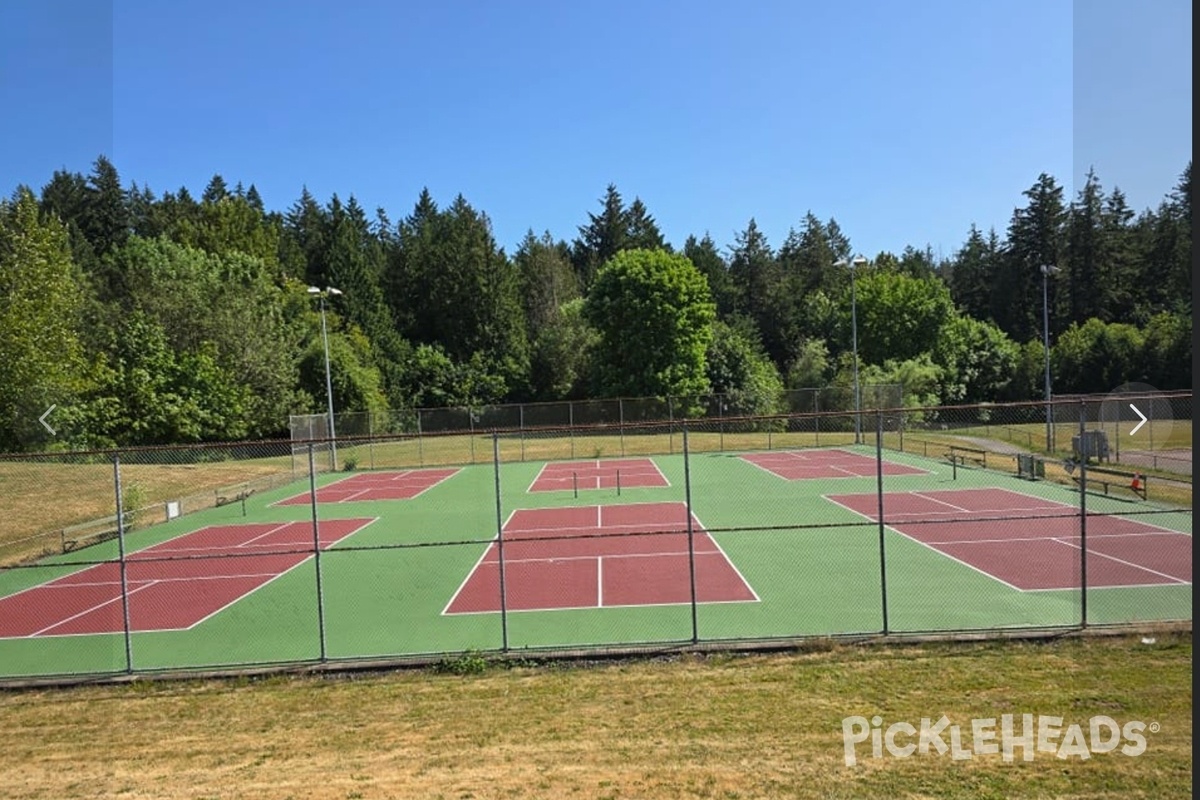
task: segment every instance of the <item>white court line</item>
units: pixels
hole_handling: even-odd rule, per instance
[[[487,556],[497,546],[494,540],[483,551],[470,570],[469,569],[458,587],[442,610],[439,616],[445,616],[449,614],[449,609],[454,603],[472,577],[475,575]],[[505,559],[506,564],[509,559]],[[499,566],[499,562],[495,562]]]
[[[525,491],[527,494],[535,491],[534,488],[541,479],[544,473],[549,466],[551,462],[545,462],[540,469],[529,486]]]
[[[763,465],[754,462],[739,454],[739,459],[753,466],[766,472],[774,477],[788,481],[794,480],[792,479],[786,478],[777,472]]]
[[[693,513],[690,520],[696,524],[692,531],[694,536],[704,535],[714,546],[715,550],[693,551],[693,555],[721,555],[752,595],[755,600],[697,601],[698,605],[730,603],[761,602],[761,598],[734,562]],[[547,557],[518,559],[506,558],[502,564],[498,561],[487,562],[497,564],[497,568],[517,563],[541,563],[559,561],[574,561],[607,558],[642,558],[662,556],[685,556],[689,554],[685,551],[661,553],[630,553],[600,556],[570,556],[554,558]],[[449,612],[449,608],[453,605],[467,584],[484,563],[488,555],[498,546],[495,538],[479,557],[463,579],[441,612],[439,616],[500,613],[498,609],[494,610],[463,612]],[[508,609],[509,614],[515,611],[542,611],[579,610],[598,607],[613,608],[636,608],[656,606],[668,606],[691,605],[691,600],[681,603],[652,603],[604,606],[598,601],[598,606],[552,607],[529,609]],[[645,522],[619,526],[596,526],[601,530],[611,530],[621,528],[633,528],[629,535],[641,534],[654,535],[654,531],[644,531]],[[649,505],[660,506],[667,502],[681,506],[686,510],[686,504],[678,501],[644,501],[646,502],[623,504],[628,506]],[[513,509],[501,527],[507,532],[506,528],[519,509]],[[528,532],[534,530],[562,530],[562,525],[548,528],[526,529],[511,532]],[[670,535],[686,535],[687,530],[671,530]],[[597,505],[597,517],[600,522],[603,506]],[[510,543],[523,541],[506,539]]]
[[[455,477],[462,471],[462,467],[453,469],[449,474],[442,477],[419,491],[415,494],[403,499],[409,500],[414,499],[420,496],[434,488]],[[412,472],[420,472],[415,470]]]
[[[745,587],[749,589],[754,598],[754,602],[761,602],[761,599],[752,585],[745,577],[740,570],[734,560],[730,558],[713,535],[708,531],[700,520],[693,515],[696,523],[702,530],[707,537],[713,544],[718,552],[732,568]],[[748,602],[746,601],[716,601],[719,602]]]
[[[663,602],[624,604],[610,604],[603,607],[606,609],[633,609],[667,607],[677,607],[686,608],[692,606],[691,599],[685,601],[675,602]],[[523,609],[507,609],[506,613],[510,615],[515,614],[559,612],[563,611],[594,610],[597,606],[589,605],[587,606],[560,606]],[[708,601],[696,600],[696,606],[708,606],[749,603],[759,601],[739,600],[730,600]],[[493,610],[455,612],[446,616],[475,616],[487,614],[499,614],[499,609]]]
[[[976,513],[971,510],[942,500],[920,491],[911,491],[908,494],[926,499],[965,513]],[[920,512],[912,512],[916,513]]]
[[[1087,555],[1097,555],[1097,557],[1114,561],[1118,564],[1123,564],[1127,566],[1132,566],[1136,570],[1140,570],[1143,572],[1148,572],[1161,578],[1165,578],[1174,583],[1191,583],[1185,580],[1166,573],[1151,569],[1147,566],[1120,559],[1113,555],[1106,553],[1101,553],[1089,547],[1087,549]],[[1077,551],[1084,549],[1065,540],[1059,539],[1053,540]]]
[[[839,471],[845,473],[847,476],[859,478],[866,477],[874,477],[871,475],[863,475],[856,473],[837,465],[825,465],[827,468]],[[819,476],[818,478],[814,478],[814,480],[820,480]]]
[[[329,500],[323,502],[334,504],[348,502],[349,502],[362,495],[382,487],[376,486],[372,486],[357,491],[336,500],[328,501]],[[318,496],[318,506],[322,502]]]
[[[315,554],[306,556],[291,567],[276,574],[269,579],[204,616],[182,629],[170,629],[173,630],[191,630],[237,603],[241,602],[255,593],[303,565],[316,558]],[[326,552],[339,543],[357,534],[379,521],[380,517],[374,517],[367,522],[326,545],[320,549]]]
[[[689,554],[687,550],[675,551],[622,553],[609,553],[601,556],[594,554],[566,556],[548,556],[516,558],[512,557],[506,557],[504,563],[508,565],[515,564],[532,564],[585,561],[603,557],[609,559],[638,559],[664,557],[681,557],[686,558]],[[706,550],[694,550],[693,554],[699,556],[713,556],[724,555],[713,540],[714,549]],[[704,531],[695,531],[697,537],[708,532]],[[498,561],[487,561],[486,564],[498,564]],[[707,537],[712,540],[711,536]]]
[[[122,600],[122,595],[118,590],[118,596],[104,601],[71,616],[61,619],[46,627],[27,635],[21,638],[37,637],[54,628],[59,627],[94,611]],[[151,581],[132,589],[126,588],[125,597],[130,596],[157,583],[157,581]],[[112,634],[118,631],[107,631]]]
[[[286,497],[269,504],[267,507],[274,507],[285,503],[294,504],[295,499],[307,495],[311,495],[311,491],[307,489],[299,493],[288,497]],[[343,477],[320,486],[315,487],[318,493],[323,489],[359,477],[357,475]]]
[[[1011,537],[987,539],[946,540],[937,542],[937,544],[945,544],[964,545],[981,543],[982,544],[994,544],[1016,542],[1027,542],[1064,540],[1062,535],[1050,535],[1046,536],[1020,537]],[[1088,539],[1115,539],[1145,536],[1160,536],[1168,532],[1162,531],[1149,531],[1145,532],[1118,533],[1114,534],[1088,534]],[[1177,534],[1182,536],[1186,534]]]
[[[260,535],[247,540],[236,545],[239,548],[244,547],[260,539],[270,535],[293,524],[292,522],[285,522]],[[208,548],[184,548],[187,549],[210,549]]]
[[[266,573],[247,573],[212,575],[183,576],[147,579],[128,579],[127,583],[133,584],[162,583],[202,581],[213,581],[229,579],[271,577],[277,574],[275,571]],[[83,586],[91,587],[108,586],[120,586],[120,580],[112,581],[84,582],[51,586],[46,585],[42,588],[59,589],[68,589]]]
[[[142,585],[128,591],[127,596],[157,583],[172,582],[184,583],[199,580],[218,580],[236,578],[272,576],[270,579],[234,599],[188,626],[181,628],[154,628],[132,631],[136,633],[147,632],[165,632],[190,630],[220,612],[241,601],[265,586],[314,558],[311,554],[283,572],[277,573],[179,577],[175,578],[159,578],[146,581],[134,581]],[[76,585],[96,586],[103,585],[120,586],[120,581],[73,584],[59,584],[55,582],[103,565],[91,565],[84,570],[64,576],[51,582],[36,585],[14,594],[19,594],[33,589],[50,588],[69,588]],[[88,636],[118,633],[120,631],[107,631],[102,633],[62,634],[48,634],[40,632],[28,635],[44,638],[61,638],[77,636]],[[380,519],[376,517],[321,549],[326,550],[360,532]],[[50,630],[74,619],[75,616],[56,622],[42,631]],[[99,605],[95,608],[120,600],[120,595],[113,599]],[[221,526],[207,526],[191,533],[194,533],[212,528]],[[0,637],[0,641],[6,638],[26,638],[24,637]],[[10,595],[2,599],[16,595]]]
[[[1098,590],[1115,589],[1144,588],[1152,588],[1156,589],[1169,586],[1173,587],[1180,586],[1191,586],[1191,582],[1171,583],[1159,583],[1139,584],[1116,584],[1097,586],[1090,585],[1086,588],[1089,592]],[[1028,589],[1023,591],[1032,593],[1041,592],[1062,592],[1066,591],[1075,592],[1079,592],[1081,587],[1077,586],[1059,587]]]
[[[884,527],[888,530],[931,551],[944,558],[948,559],[1018,592],[1025,591],[980,568],[968,563],[915,538],[892,526],[885,523]],[[820,495],[825,499],[869,521],[876,526],[880,521],[857,511],[826,495]]]

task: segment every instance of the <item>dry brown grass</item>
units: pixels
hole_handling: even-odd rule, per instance
[[[0,461],[0,513],[4,516],[0,529],[0,550],[3,554],[2,562],[10,562],[60,545],[55,530],[112,516],[117,512],[112,463],[83,464]],[[290,460],[264,459],[260,461],[232,461],[198,464],[126,464],[121,467],[122,482],[126,501],[135,500],[139,506],[192,497],[193,505],[214,505],[217,490],[241,483],[260,480],[273,474],[290,478]],[[47,539],[29,539],[47,533]]]
[[[1149,647],[1136,638],[1073,639],[1050,643],[1006,643],[850,648],[800,654],[621,663],[590,668],[492,668],[474,676],[412,672],[343,679],[286,677],[254,682],[206,682],[22,691],[0,696],[0,782],[9,798],[125,797],[130,798],[521,798],[1038,797],[1111,798],[1191,796],[1191,634],[1162,635]],[[970,719],[1010,713],[1061,715],[1065,725],[1099,714],[1160,724],[1143,755],[1097,754],[1085,761],[1038,753],[1032,763],[1004,763],[999,755],[958,761],[932,755],[872,760],[845,766],[840,721],[849,714],[882,714],[889,722],[945,715],[969,729]]]

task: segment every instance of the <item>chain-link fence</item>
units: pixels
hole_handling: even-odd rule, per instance
[[[434,659],[465,652],[634,651],[668,646],[849,636],[1057,629],[1191,621],[1191,396],[1185,393],[1055,400],[1049,416],[1044,403],[906,409],[863,396],[863,412],[827,407],[821,391],[807,409],[744,417],[693,399],[698,417],[659,419],[667,401],[618,401],[490,408],[367,418],[335,425],[335,435],[266,442],[0,457],[4,508],[0,540],[0,681],[25,681],[184,670]],[[321,425],[305,421],[300,433],[326,433]]]
[[[852,414],[832,415],[827,412],[855,410],[855,399],[852,386],[789,389],[767,404],[777,410],[777,414],[754,413],[762,404],[759,399],[720,394],[655,398],[621,398],[404,410],[400,411],[335,413],[332,439],[328,414],[294,415],[290,417],[291,440],[298,454],[310,442],[317,442],[318,467],[376,467],[375,451],[370,442],[379,437],[402,434],[411,442],[405,457],[415,453],[415,464],[482,463],[488,460],[487,432],[494,430],[516,431],[535,440],[545,439],[539,432],[547,429],[568,428],[568,452],[574,458],[576,434],[590,440],[579,443],[579,453],[595,452],[597,436],[605,440],[600,448],[610,455],[625,455],[627,443],[622,433],[642,423],[667,423],[672,432],[689,420],[717,420],[718,431],[745,431],[771,425],[784,430],[787,426],[778,417],[791,417],[790,424],[796,431],[805,424],[818,435],[824,418],[826,434],[838,433],[835,423],[856,434],[856,441],[861,440],[861,430],[854,430],[858,417]],[[888,426],[900,424],[893,411],[904,407],[903,387],[899,384],[865,384],[860,387],[858,407],[863,410],[888,410]],[[368,440],[366,450],[354,444],[353,440]],[[616,429],[614,442],[609,442],[608,428]],[[451,446],[446,435],[460,434]],[[806,424],[797,415],[809,415]],[[527,455],[538,457],[536,450]]]

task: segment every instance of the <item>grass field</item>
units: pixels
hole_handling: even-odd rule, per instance
[[[847,646],[778,655],[718,655],[591,665],[496,666],[469,654],[442,663],[442,669],[346,677],[289,677],[13,691],[0,694],[0,783],[11,800],[87,797],[346,800],[352,798],[726,798],[1097,798],[1115,800],[1192,796],[1192,648],[1190,635],[1157,634],[1152,645],[1137,637],[1087,637],[1045,642]],[[1155,725],[1140,756],[1093,752],[1088,759],[1037,752],[1031,762],[979,754],[963,761],[932,753],[872,759],[868,745],[858,745],[858,764],[846,766],[841,721],[849,715],[883,716],[887,723],[946,717],[970,738],[970,721],[1009,713],[1060,716],[1063,730],[1098,715]]]
[[[658,455],[646,460],[665,485],[569,491],[528,491],[550,459],[589,459],[623,450],[632,457],[647,440],[630,435],[572,439],[500,438],[501,469],[482,463],[450,471],[406,499],[372,499],[371,490],[349,502],[319,504],[321,524],[342,526],[320,540],[320,603],[309,506],[276,504],[308,490],[304,478],[253,494],[246,503],[213,507],[128,534],[131,636],[126,650],[122,614],[116,567],[85,563],[116,557],[114,541],[42,559],[35,566],[0,571],[0,677],[78,675],[318,661],[430,656],[469,650],[514,652],[583,647],[631,648],[646,643],[737,641],[869,633],[1064,627],[1078,625],[1084,613],[1070,520],[1060,521],[1051,542],[1029,540],[1048,513],[1070,516],[1079,491],[1052,481],[1029,482],[995,469],[952,469],[940,456],[885,451],[884,499],[899,515],[915,495],[984,538],[991,550],[963,556],[964,542],[944,544],[936,526],[889,523],[882,534],[886,557],[886,626],[880,558],[880,527],[859,497],[877,491],[872,448],[828,448],[853,434],[822,433],[822,448],[800,450],[800,472],[790,479],[737,455],[771,437],[772,454],[816,438],[811,434],[709,432],[690,438],[691,456]],[[1125,525],[1114,541],[1125,549],[1095,555],[1086,599],[1089,624],[1191,619],[1190,495],[1183,509],[1113,497],[1088,497],[1094,535],[1104,534],[1104,523]],[[508,538],[531,539],[510,552],[509,606],[504,616],[484,603],[453,614],[452,599],[472,587],[486,594],[495,572],[490,549],[502,525]],[[387,465],[412,459],[398,448],[430,445],[412,441],[339,449],[339,458],[357,458],[356,481],[390,480]],[[555,543],[520,521],[537,513],[572,531],[551,530]],[[424,464],[452,459],[463,441],[437,440],[448,450],[420,453]],[[690,478],[692,515],[698,539],[675,533],[686,518],[686,478]],[[686,602],[690,565],[688,550],[695,545],[697,606]],[[349,477],[338,473],[317,476],[322,494]],[[1166,539],[1188,552],[1180,552],[1129,545]],[[475,443],[477,459],[490,458],[491,439]],[[227,477],[217,465],[196,465],[214,479]],[[578,514],[598,521],[576,531]],[[959,507],[977,491],[983,502]],[[1134,570],[1133,580],[1112,570]]]

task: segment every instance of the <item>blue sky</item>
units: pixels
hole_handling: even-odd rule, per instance
[[[459,193],[491,217],[498,241],[511,252],[528,227],[570,240],[612,181],[628,200],[639,195],[673,244],[706,231],[725,247],[753,216],[775,247],[809,210],[824,220],[834,216],[860,253],[928,246],[949,257],[973,224],[1002,230],[1040,172],[1049,172],[1073,194],[1092,165],[1106,188],[1121,186],[1135,209],[1155,206],[1176,182],[1191,153],[1191,4],[1185,0],[1087,0],[768,2],[535,0],[412,2],[196,2],[8,0],[0,5],[0,105],[10,120],[0,127],[0,191],[45,183],[57,167],[86,173],[101,151],[113,159],[122,176],[160,192],[186,186],[197,196],[213,174],[257,185],[269,208],[286,209],[306,185],[320,200],[353,194],[370,210],[382,205],[395,220],[408,213],[424,185],[442,205]]]

